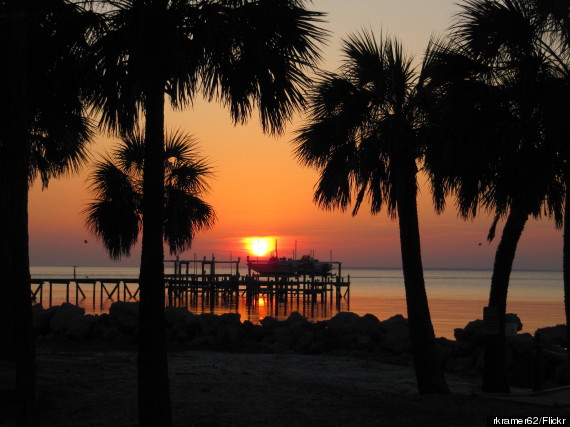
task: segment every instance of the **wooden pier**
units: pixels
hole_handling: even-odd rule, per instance
[[[247,306],[256,304],[259,297],[277,301],[304,300],[312,303],[336,301],[338,305],[341,300],[350,300],[350,274],[345,278],[340,275],[342,263],[335,263],[338,269],[333,273],[318,275],[305,274],[299,275],[263,276],[249,272],[244,275],[240,275],[240,259],[227,261],[219,261],[214,258],[208,259],[204,258],[200,260],[165,260],[165,296],[168,305],[183,306],[188,302],[199,298],[213,305],[219,298],[224,301],[245,298]],[[35,302],[52,306],[54,299],[54,292],[58,289],[58,301],[64,300],[77,305],[87,299],[92,299],[94,309],[98,305],[102,308],[107,301],[138,301],[139,289],[139,278],[75,278],[31,278],[32,297]]]

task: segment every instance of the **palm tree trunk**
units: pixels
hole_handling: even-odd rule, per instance
[[[30,147],[28,138],[27,73],[27,35],[28,27],[27,2],[15,1],[9,4],[9,11],[11,15],[9,68],[11,87],[9,102],[12,106],[9,119],[10,135],[5,147],[8,160],[6,167],[6,180],[9,204],[7,237],[10,253],[7,262],[8,285],[12,287],[11,295],[13,299],[15,364],[16,368],[16,426],[26,427],[39,425],[36,401],[36,376],[35,349],[32,322],[29,258],[28,219],[28,182],[30,162]]]
[[[164,312],[165,308],[163,266],[164,254],[163,250],[164,170],[164,85],[158,78],[146,93],[145,110],[146,123],[143,180],[143,199],[142,203],[143,223],[142,251],[140,271],[140,302],[139,325],[138,387],[139,420],[140,426],[172,426],[166,345],[165,338],[165,321]]]
[[[28,224],[28,174],[29,166],[24,145],[23,153],[19,153],[18,165],[11,193],[11,225],[12,229],[9,237],[10,247],[12,252],[11,267],[12,272],[8,276],[13,285],[14,338],[16,353],[16,383],[18,399],[18,409],[17,426],[35,426],[40,424],[37,415],[35,388],[36,380],[35,349],[33,332],[29,261]]]
[[[564,308],[565,306],[567,341],[567,348],[570,364],[570,170],[567,170],[565,175],[566,185],[565,184],[566,190],[564,208],[564,220],[563,228],[564,226],[563,239],[563,271],[564,293]]]
[[[484,368],[482,390],[486,392],[510,392],[507,376],[506,365],[505,319],[508,289],[509,281],[517,246],[529,216],[529,214],[520,209],[517,205],[513,205],[508,216],[495,257],[493,273],[492,277],[488,310],[492,317],[491,319],[485,319],[489,328],[485,340]]]
[[[0,271],[5,272],[0,283],[0,358],[9,361],[15,361],[14,320],[14,312],[13,308],[14,300],[13,291],[14,289],[12,276],[12,252],[10,247],[9,238],[11,227],[11,211],[14,207],[10,201],[11,197],[10,191],[11,187],[9,184],[13,177],[11,175],[8,170],[8,162],[3,161],[0,165]],[[0,158],[7,159],[7,153],[2,152]]]
[[[412,352],[419,394],[438,393],[450,393],[443,372],[440,355],[436,344],[434,331],[431,319],[423,274],[416,195],[417,191],[415,172],[415,164],[411,163],[408,169],[413,168],[411,173],[403,174],[404,185],[398,193],[397,208],[398,213],[402,261]]]

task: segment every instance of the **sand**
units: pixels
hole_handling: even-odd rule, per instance
[[[393,365],[363,357],[331,355],[261,354],[239,354],[198,351],[176,351],[170,353],[169,362],[173,414],[176,426],[445,426],[486,426],[488,416],[569,416],[569,410],[498,401],[473,396],[471,392],[478,391],[478,379],[447,374],[453,394],[445,396],[420,396],[416,393],[414,373],[412,367]],[[122,426],[136,426],[136,352],[132,350],[102,350],[95,348],[48,348],[38,349],[39,392],[43,426]],[[11,365],[0,362],[0,425],[12,425],[7,416],[13,403],[13,378]]]

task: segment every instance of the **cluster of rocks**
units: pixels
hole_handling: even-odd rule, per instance
[[[522,387],[551,387],[570,384],[570,374],[567,351],[568,343],[566,325],[560,325],[538,329],[534,336],[528,333],[517,333],[523,329],[519,318],[514,314],[507,314],[505,319],[507,327],[506,346],[506,363],[510,384]],[[481,320],[475,320],[467,324],[465,328],[454,330],[455,341],[440,339],[444,352],[444,366],[447,371],[456,372],[478,373],[483,369],[484,357],[485,323]]]
[[[167,307],[165,312],[166,324],[166,336],[171,345],[178,345],[188,349],[221,350],[247,352],[316,354],[321,353],[369,355],[391,363],[407,364],[411,362],[410,350],[411,344],[407,320],[399,314],[383,321],[370,314],[362,316],[349,312],[343,312],[326,321],[310,322],[298,312],[292,313],[287,320],[278,320],[272,317],[266,317],[257,324],[247,321],[241,322],[239,313],[229,313],[218,315],[206,313],[197,315],[190,312],[185,308]],[[111,305],[109,314],[85,315],[84,309],[67,303],[46,309],[38,305],[34,307],[34,327],[36,335],[49,339],[60,339],[82,341],[99,341],[115,343],[135,342],[138,332],[138,303],[116,302]],[[515,327],[514,335],[508,337],[508,365],[512,385],[532,386],[536,363],[540,363],[546,382],[570,383],[566,353],[566,326],[562,325],[537,331],[541,338],[538,346],[536,338],[529,334],[517,334],[523,327],[517,315],[509,315],[507,322]],[[445,371],[478,375],[483,365],[483,342],[485,334],[483,321],[477,320],[469,323],[465,328],[455,330],[455,340],[438,338]]]
[[[404,363],[409,359],[410,341],[407,320],[401,314],[381,322],[372,314],[362,316],[349,312],[343,312],[326,321],[313,323],[297,312],[293,312],[286,321],[267,316],[257,324],[247,321],[241,322],[239,313],[227,313],[219,315],[207,313],[197,315],[190,312],[185,308],[167,307],[165,311],[166,337],[170,343],[182,345],[187,348],[252,352],[283,353],[291,352],[312,354],[327,352],[368,352],[383,353],[394,361]],[[37,304],[33,309],[35,335],[49,339],[61,339],[81,341],[90,340],[122,343],[136,340],[138,332],[138,303],[116,302],[111,305],[109,314],[86,315],[83,308],[67,303],[46,309]]]

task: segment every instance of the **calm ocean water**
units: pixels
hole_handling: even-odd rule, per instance
[[[219,300],[211,304],[199,300],[188,304],[190,310],[197,313],[208,312],[219,314],[225,312],[239,312],[244,320],[258,321],[268,315],[285,318],[293,311],[298,311],[313,321],[329,318],[339,311],[352,311],[361,315],[370,313],[382,320],[397,314],[406,314],[402,271],[395,269],[371,268],[343,268],[342,276],[350,275],[351,282],[350,297],[342,300],[339,306],[332,301],[322,304],[312,304],[297,300],[277,304],[261,298],[255,306],[246,306],[245,297],[228,304]],[[433,269],[424,272],[432,317],[437,336],[453,338],[453,328],[463,327],[470,321],[481,317],[488,295],[491,275],[491,271],[477,270],[445,270]],[[550,271],[514,271],[511,276],[508,311],[518,314],[523,324],[523,331],[533,333],[537,328],[564,323],[563,291],[562,272]],[[138,268],[120,267],[76,267],[76,278],[138,278]],[[73,278],[73,267],[32,267],[31,272],[33,278]],[[88,286],[84,291],[87,296],[76,301],[90,313],[105,312],[113,300],[94,298]],[[60,304],[65,298],[65,286],[55,286],[52,304]],[[229,271],[218,267],[218,273]],[[240,269],[241,274],[247,274],[247,269]],[[48,305],[44,294],[43,306]],[[71,299],[75,303],[75,293]]]

